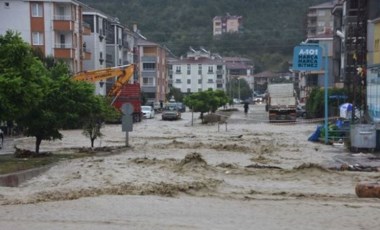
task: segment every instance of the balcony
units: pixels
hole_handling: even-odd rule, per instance
[[[53,28],[54,30],[59,31],[73,31],[75,27],[74,26],[74,22],[71,15],[55,15],[54,17]]]
[[[152,78],[156,77],[157,73],[157,71],[153,69],[154,70],[142,70],[141,72],[141,76],[144,77],[148,77]]]
[[[75,50],[73,48],[71,43],[56,43],[54,49],[54,56],[55,58],[70,59],[74,58],[74,54]]]
[[[84,25],[82,29],[83,32],[81,33],[84,35],[91,35],[91,28],[88,26]]]
[[[86,60],[91,60],[92,53],[87,51],[83,51],[83,59]]]
[[[222,69],[217,69],[216,72],[217,75],[221,75],[224,74],[224,70]]]
[[[142,56],[141,58],[141,62],[145,62],[156,63],[156,61],[157,57],[155,56]]]
[[[145,93],[155,93],[156,91],[156,86],[155,86],[151,84],[147,85],[149,84],[144,84],[141,86],[141,90]]]

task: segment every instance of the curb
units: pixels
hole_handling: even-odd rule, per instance
[[[45,172],[53,166],[55,164],[51,165],[50,165],[38,168],[31,169],[20,171],[19,172],[0,175],[0,186],[7,187],[17,187],[22,183]]]

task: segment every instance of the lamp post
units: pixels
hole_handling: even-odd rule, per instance
[[[239,102],[241,102],[240,88],[240,79],[238,76],[237,80],[238,78],[238,94]]]

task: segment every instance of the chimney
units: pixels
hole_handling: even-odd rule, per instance
[[[137,32],[137,24],[135,22],[133,25],[133,32]]]

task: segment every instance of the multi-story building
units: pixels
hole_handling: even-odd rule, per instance
[[[306,43],[315,43],[321,47],[323,51],[322,56],[323,62],[321,70],[316,70],[307,72],[303,72],[295,73],[295,77],[297,80],[298,86],[295,87],[299,90],[299,96],[301,101],[307,100],[311,91],[312,87],[323,87],[324,85],[325,72],[327,71],[328,77],[328,86],[331,87],[337,86],[334,78],[332,77],[333,73],[333,37],[334,31],[333,26],[334,22],[334,18],[332,14],[332,10],[334,6],[334,1],[330,1],[325,3],[314,6],[309,7],[307,17],[307,32]],[[325,66],[326,60],[328,58],[328,67]]]
[[[84,23],[90,27],[90,33],[87,33],[83,38],[84,42],[83,46],[85,53],[90,52],[91,54],[90,58],[84,60],[83,70],[93,70],[102,69],[106,68],[105,56],[106,52],[106,33],[107,23],[108,17],[103,13],[95,9],[85,6],[83,10],[83,17]],[[95,83],[96,90],[96,94],[106,95],[106,89],[105,85],[106,81],[102,81]]]
[[[19,33],[23,40],[30,44],[35,48],[40,49],[46,56],[50,56],[63,61],[67,64],[73,73],[82,71],[83,67],[83,59],[87,57],[83,52],[83,41],[82,36],[85,31],[82,18],[82,4],[74,0],[41,0],[37,1],[25,0],[0,0],[0,33],[4,34],[8,29]]]
[[[102,12],[88,6],[84,6],[83,15],[84,23],[90,27],[91,33],[85,36],[84,37],[84,47],[85,51],[89,51],[92,53],[92,57],[84,62],[84,70],[92,70],[103,69],[107,67],[112,67],[124,65],[127,61],[124,58],[125,47],[124,46],[124,32],[125,28],[120,23],[118,19],[105,14]],[[95,84],[97,94],[105,95],[110,90],[114,83],[115,78],[112,78],[100,81]],[[127,63],[134,63],[132,61]]]
[[[242,80],[246,81],[252,91],[252,93],[255,89],[255,83],[253,74],[254,70],[254,67],[253,62],[251,59],[239,57],[223,57],[223,61],[225,64],[227,73],[226,78],[228,84],[227,85],[227,94],[231,97],[233,97],[233,89],[232,85],[234,84],[234,81],[238,81]],[[238,95],[238,97],[240,100],[240,95]],[[256,86],[256,90],[258,90],[257,88]],[[239,90],[238,94],[239,94],[240,90]]]
[[[209,89],[226,91],[226,67],[221,56],[211,54],[210,52],[202,48],[199,50],[194,50],[191,47],[186,56],[179,59],[171,59],[169,63],[169,80],[171,86],[179,89],[183,94],[204,91]]]
[[[137,41],[137,55],[138,75],[139,73],[138,79],[141,85],[141,91],[146,97],[149,103],[152,102],[161,102],[165,101],[168,88],[167,80],[166,65],[166,50],[158,44],[147,40],[141,36]]]
[[[123,64],[123,58],[124,60],[123,54],[124,26],[121,25],[118,19],[119,18],[115,18],[109,17],[107,23],[108,21],[108,24],[106,30],[106,66],[109,67],[119,66]]]
[[[242,22],[242,16],[232,16],[228,14],[225,16],[217,16],[213,18],[213,34],[214,36],[221,35],[225,33],[234,33],[241,32],[243,27]]]
[[[367,51],[368,49],[367,58],[367,71],[362,73],[362,78],[366,77],[366,101],[368,110],[368,114],[372,121],[379,125],[376,129],[380,130],[380,71],[380,6],[377,1],[371,0],[369,3],[369,13],[368,28]]]
[[[333,33],[333,17],[331,13],[331,9],[332,10],[334,6],[334,1],[330,1],[325,3],[314,6],[309,7],[307,17],[308,18],[307,25],[307,37],[309,38],[320,37],[320,36],[325,37],[332,37]]]
[[[333,18],[333,26],[334,30],[333,41],[333,70],[332,68],[333,73],[334,81],[338,83],[343,84],[344,80],[344,70],[343,65],[345,58],[343,51],[344,50],[343,45],[344,39],[343,16],[343,4],[344,0],[337,0],[332,10]]]

